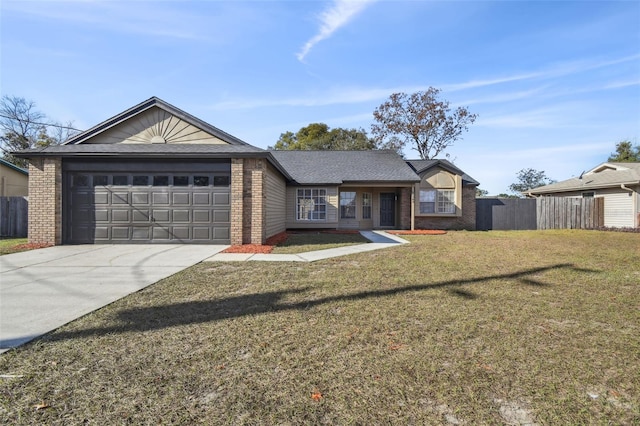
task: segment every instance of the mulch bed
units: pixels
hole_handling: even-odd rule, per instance
[[[447,233],[446,231],[442,230],[401,230],[397,231],[385,231],[391,234],[398,235],[442,235]]]
[[[45,243],[24,243],[26,244],[21,244],[14,246],[13,245],[13,249],[18,250],[29,250],[45,248],[53,246],[53,244]]]
[[[222,252],[223,253],[242,253],[265,254],[272,253],[273,247],[284,242],[288,237],[289,233],[285,231],[268,238],[264,245],[258,244],[233,245]]]

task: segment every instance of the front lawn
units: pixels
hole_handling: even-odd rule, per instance
[[[359,233],[345,233],[306,232],[302,233],[290,233],[284,242],[280,243],[273,248],[272,253],[279,254],[290,254],[301,253],[310,251],[323,250],[352,245],[369,243],[370,242]]]
[[[0,356],[0,424],[126,424],[176,423],[185,424],[634,424],[640,423],[640,241],[637,234],[590,231],[454,232],[437,236],[406,236],[412,244],[312,263],[202,263],[61,328],[41,339]]]

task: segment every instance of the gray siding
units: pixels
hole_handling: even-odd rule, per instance
[[[283,176],[269,164],[267,171],[266,180],[266,237],[268,238],[286,230],[286,183]]]

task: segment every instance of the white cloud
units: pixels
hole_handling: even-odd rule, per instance
[[[305,57],[314,46],[321,41],[331,37],[333,33],[351,21],[354,17],[368,6],[373,0],[334,0],[333,5],[321,13],[319,18],[320,22],[320,27],[319,32],[306,43],[300,52],[296,55],[299,61],[303,62]]]

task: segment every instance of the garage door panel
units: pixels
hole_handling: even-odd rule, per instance
[[[191,239],[190,234],[190,228],[185,226],[186,227],[175,226],[173,227],[172,228],[172,233],[175,239],[184,240],[189,240]]]
[[[109,210],[105,209],[96,209],[93,215],[96,222],[108,222],[109,220]],[[88,215],[91,215],[90,210],[88,210]]]
[[[230,199],[229,194],[223,193],[215,193],[213,199],[214,197],[214,202],[213,204],[217,206],[224,206],[229,205]]]
[[[195,226],[191,229],[193,229],[192,239],[195,240],[210,240],[211,238],[211,229],[208,227],[197,227]]]
[[[222,222],[223,223],[229,223],[230,221],[230,211],[226,210],[215,210],[214,213],[213,222],[218,223]]]
[[[174,209],[173,212],[173,222],[178,223],[186,223],[190,222],[190,210],[180,210]]]
[[[198,192],[194,192],[193,195],[193,205],[196,206],[206,206],[211,205],[211,195],[210,193]]]
[[[88,186],[75,185],[78,175],[75,171],[68,171],[72,176],[65,175],[66,192],[64,196],[66,221],[65,241],[75,243],[100,242],[137,243],[156,242],[228,244],[230,239],[230,198],[228,186],[215,186],[216,182],[229,181],[229,176],[222,180],[216,178],[219,172],[195,173],[145,172],[144,163],[139,163],[138,171],[128,174],[120,169],[112,172],[98,170],[83,173],[90,185],[97,180],[100,185]]]
[[[209,210],[193,210],[193,222],[196,223],[210,223],[211,221],[211,211]]]
[[[228,240],[230,237],[230,232],[228,227],[214,227],[213,230],[214,235],[214,239],[223,240]]]
[[[104,226],[96,226],[95,228],[95,232],[94,236],[96,240],[109,240],[109,229],[111,228]]]
[[[149,240],[151,237],[150,233],[151,227],[138,227],[134,226],[133,228],[132,226],[132,240]]]
[[[133,209],[132,212],[132,216],[133,222],[149,222],[150,214],[149,210],[141,209]]]
[[[115,226],[111,228],[112,230],[112,239],[115,240],[129,240],[130,238],[130,227],[125,227]]]
[[[95,193],[94,194],[94,198],[93,203],[97,205],[105,205],[109,204],[109,193],[97,192]]]
[[[169,205],[169,194],[164,192],[153,192],[152,195],[152,203],[154,206],[159,205]]]
[[[129,223],[131,218],[131,210],[115,209],[111,211],[111,213],[112,217],[111,222],[115,224],[124,223]]]
[[[152,216],[154,221],[159,222],[170,222],[170,212],[169,210],[161,209],[154,209],[153,212]]]
[[[190,203],[190,199],[189,195],[191,195],[187,192],[173,192],[172,195],[172,205],[176,206],[177,205],[189,205]]]
[[[145,192],[146,193],[138,192],[133,192],[132,195],[132,204],[135,205],[149,205],[150,203],[150,194]]]
[[[129,199],[130,195],[128,192],[113,192],[112,195],[112,204],[116,205],[125,204],[127,205],[131,203]]]

